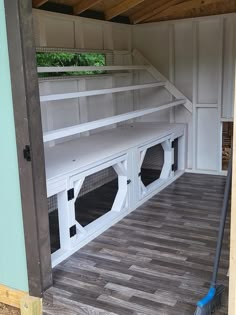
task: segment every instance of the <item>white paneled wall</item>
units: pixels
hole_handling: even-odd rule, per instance
[[[36,47],[75,49],[89,51],[100,51],[107,54],[107,65],[128,65],[132,64],[131,50],[132,38],[132,31],[131,26],[95,20],[60,14],[37,10],[34,10],[34,20]],[[43,130],[48,131],[59,128],[62,128],[115,115],[133,110],[133,92],[120,93],[104,95],[57,101],[55,106],[52,101],[41,105],[42,110]],[[88,90],[111,88],[117,86],[132,85],[133,79],[133,75],[128,72],[126,73],[95,76],[86,76],[86,77],[55,80],[55,79],[40,80],[40,94],[45,95],[53,93],[72,92]],[[109,126],[91,132],[98,132],[104,129],[115,127]],[[68,140],[68,138],[59,142]]]
[[[209,17],[130,26],[47,12],[38,10],[34,10],[36,46],[90,50],[113,51],[113,56],[109,63],[115,65],[132,64],[131,49],[136,48],[162,73],[172,81],[193,103],[193,114],[189,113],[183,106],[145,117],[139,120],[146,121],[165,121],[188,123],[188,168],[198,172],[221,172],[221,120],[232,120],[233,110],[233,101],[235,58],[235,46],[234,39],[236,32],[236,14]],[[42,106],[44,130],[48,130],[88,121],[146,107],[152,107],[163,103],[170,99],[170,95],[159,88],[159,92],[149,89],[144,91],[130,92],[84,98],[67,101],[61,101],[57,107],[59,114],[54,111],[52,104]],[[73,79],[68,81],[41,81],[40,86],[42,95],[53,92],[70,91],[99,88],[105,88],[132,84],[145,83],[154,81],[152,77],[146,73],[141,72],[104,75],[99,78],[94,77]],[[61,114],[62,120],[56,116]]]
[[[38,10],[33,10],[35,32],[36,46],[41,47],[67,48],[74,49],[114,50],[131,50],[132,38],[132,27],[129,25],[125,25],[96,20],[61,14]]]
[[[189,113],[182,107],[176,108],[172,114],[171,119],[177,122],[183,122],[188,123],[188,168],[201,172],[221,172],[221,124],[222,120],[232,120],[233,110],[233,104],[235,57],[235,50],[234,39],[236,32],[235,22],[236,18],[235,14],[218,16],[139,25],[133,27],[133,46],[139,50],[160,70],[192,101],[194,106],[193,115]]]

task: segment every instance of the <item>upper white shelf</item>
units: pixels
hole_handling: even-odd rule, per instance
[[[40,101],[43,102],[53,101],[67,99],[74,99],[72,98],[91,96],[102,95],[112,93],[116,93],[121,92],[138,90],[143,89],[159,87],[165,86],[166,82],[155,82],[157,83],[153,83],[138,85],[126,86],[106,89],[94,90],[90,90],[78,92],[70,93],[58,94],[54,94],[42,96],[40,97]]]
[[[94,121],[89,122],[68,127],[50,131],[44,133],[43,137],[44,143],[52,141],[71,136],[84,132],[93,130],[99,128],[133,119],[140,117],[160,111],[165,110],[169,108],[185,104],[186,100],[182,99],[180,100],[176,100],[172,102],[152,108],[143,109],[130,112],[101,119]]]
[[[120,65],[118,66],[80,66],[60,67],[38,67],[38,73],[52,73],[71,72],[90,71],[117,71],[140,70],[147,70],[148,66],[148,65]]]

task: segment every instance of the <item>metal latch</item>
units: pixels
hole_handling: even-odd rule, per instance
[[[29,162],[31,161],[31,150],[29,145],[25,145],[25,148],[23,150],[23,155],[25,160]]]

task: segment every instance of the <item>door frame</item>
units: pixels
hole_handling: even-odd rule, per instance
[[[36,297],[42,297],[44,291],[52,285],[52,276],[50,242],[49,223],[47,200],[45,167],[44,154],[43,138],[40,105],[38,80],[36,62],[36,56],[34,40],[32,6],[32,0],[4,0],[6,20],[12,91],[16,137],[22,206],[28,278],[29,288],[29,295]]]

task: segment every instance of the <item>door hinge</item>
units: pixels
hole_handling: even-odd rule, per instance
[[[130,178],[128,181],[127,179],[127,184],[128,186],[131,182]]]
[[[74,199],[74,188],[73,188],[67,191],[68,202],[69,201],[71,200]]]
[[[23,150],[23,155],[25,160],[29,162],[31,161],[31,150],[29,145],[25,145],[25,148]]]

